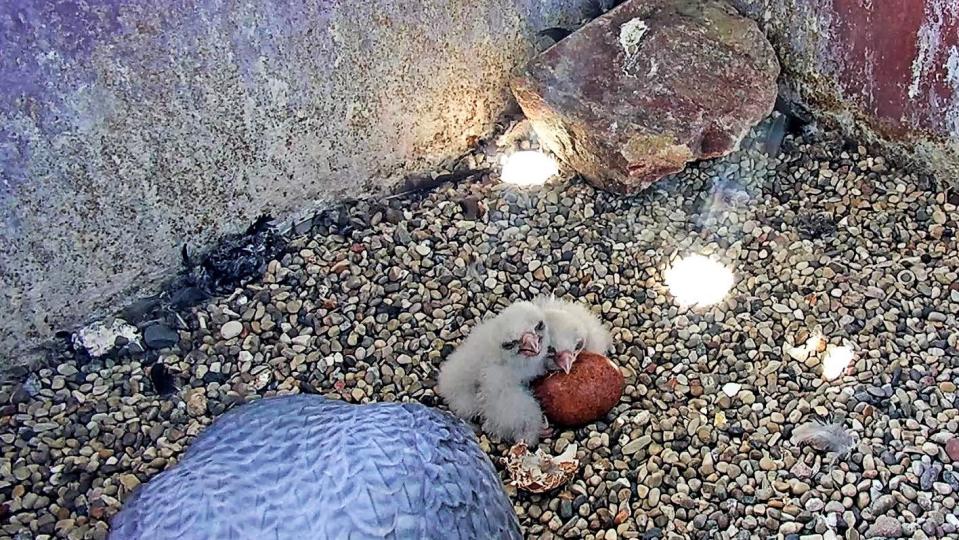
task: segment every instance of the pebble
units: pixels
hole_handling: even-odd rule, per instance
[[[72,377],[76,375],[78,371],[74,365],[70,363],[63,363],[57,366],[57,372],[61,375],[68,377]]]
[[[652,441],[650,436],[646,435],[639,438],[628,443],[622,448],[622,452],[627,455],[631,455],[636,453],[649,445]]]
[[[945,449],[946,453],[951,460],[955,463],[959,463],[959,438],[953,437],[945,444]]]
[[[124,474],[119,477],[119,482],[123,485],[127,492],[131,492],[137,488],[140,484],[140,480],[136,476],[132,474]]]
[[[865,538],[897,538],[901,537],[903,532],[901,523],[898,519],[887,516],[879,516],[876,520],[868,529],[865,534]]]
[[[203,389],[198,388],[188,391],[185,400],[187,409],[190,415],[197,417],[205,415],[207,412],[207,407],[208,403]]]
[[[651,488],[647,497],[647,502],[650,508],[655,508],[660,503],[661,497],[661,492],[659,488]]]
[[[237,321],[229,321],[224,323],[220,330],[220,334],[223,339],[228,340],[236,337],[240,335],[243,331],[243,326],[241,322]]]
[[[732,383],[727,383],[723,385],[722,390],[727,396],[731,398],[736,396],[740,392],[742,385],[738,383],[734,383],[730,382]]]
[[[143,335],[145,345],[150,348],[155,349],[162,349],[171,347],[179,341],[179,337],[176,331],[163,324],[153,324],[145,329]]]

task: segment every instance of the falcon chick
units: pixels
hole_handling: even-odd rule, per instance
[[[546,432],[541,408],[529,389],[528,382],[546,372],[546,354],[550,345],[548,331],[543,310],[529,302],[516,302],[494,317],[477,325],[442,366],[438,378],[437,393],[446,400],[452,412],[465,419],[482,418],[482,426],[485,431],[511,441],[524,441],[532,447],[537,444],[542,433]]]
[[[580,351],[584,351],[604,355],[611,349],[612,339],[610,333],[603,325],[598,317],[583,304],[558,299],[554,297],[538,297],[532,302],[543,309],[549,331],[551,346],[546,362],[547,369],[551,371],[562,370],[568,374]]]

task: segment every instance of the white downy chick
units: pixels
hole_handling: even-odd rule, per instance
[[[541,309],[529,302],[516,302],[494,317],[479,324],[441,366],[436,392],[446,400],[452,412],[465,419],[482,418],[483,429],[489,433],[513,441],[523,441],[534,447],[545,428],[541,409],[526,383],[546,372],[546,354],[550,344],[544,313]]]
[[[544,310],[552,346],[546,362],[547,369],[551,371],[562,370],[568,374],[578,354],[583,351],[604,355],[608,352],[612,344],[611,334],[603,325],[598,317],[583,304],[563,300],[552,297],[538,297],[533,302]]]

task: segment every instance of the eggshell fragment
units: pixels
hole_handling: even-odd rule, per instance
[[[504,460],[513,484],[518,488],[534,493],[542,493],[550,491],[568,483],[579,469],[579,462],[576,458],[577,445],[573,444],[569,445],[563,453],[555,457],[551,456],[540,450],[535,453],[530,453],[526,444],[521,441],[511,448]]]

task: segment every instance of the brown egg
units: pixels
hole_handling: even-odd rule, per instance
[[[558,372],[549,374],[533,382],[531,387],[549,421],[553,424],[568,427],[582,426],[602,418],[619,402],[624,389],[624,378],[618,367],[606,357],[596,354],[584,352],[579,355],[569,374]]]

